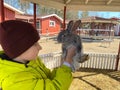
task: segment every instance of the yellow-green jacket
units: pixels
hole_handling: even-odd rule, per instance
[[[72,80],[72,77],[71,70],[68,66],[62,65],[62,66],[58,68],[53,70],[52,72],[44,66],[44,65],[39,58],[37,60],[33,60],[26,64],[15,62],[6,59],[0,58],[0,88],[2,88],[2,90],[68,90],[69,87]],[[0,56],[1,58],[1,54]]]

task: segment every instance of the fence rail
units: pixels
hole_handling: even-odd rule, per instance
[[[89,53],[91,52],[85,54],[89,54],[90,58],[89,60],[85,62],[80,64],[80,68],[89,68],[100,69],[115,70],[116,66],[117,60],[116,61],[117,54],[112,54],[114,53],[109,54],[105,53]],[[59,53],[60,54],[56,53],[52,53],[48,54],[40,55],[40,56],[47,67],[51,69],[58,67],[61,65],[61,54]],[[116,70],[120,70],[120,61],[119,59],[118,69]]]

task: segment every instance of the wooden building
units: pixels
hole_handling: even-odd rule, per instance
[[[24,14],[25,13],[9,5],[9,4],[4,3],[5,20],[14,20],[15,19],[15,14]],[[0,22],[1,22],[1,14],[0,14]],[[1,12],[0,12],[1,13]]]
[[[36,17],[37,21],[36,22],[36,26],[39,33],[43,35],[51,35],[59,33],[59,32],[61,29],[61,27],[63,20],[62,18],[55,14],[50,14],[52,15],[38,16]],[[33,24],[33,16],[31,15],[16,15],[16,19],[19,20],[27,21],[28,22],[32,24]]]
[[[82,24],[80,28],[79,30],[78,28],[78,32],[81,33],[85,33],[86,35],[86,33],[90,35],[96,35],[96,36],[100,35],[109,36],[110,34],[114,35],[114,28],[119,22],[118,21],[111,18],[110,19],[106,18],[105,18],[94,16],[90,17],[84,18],[81,19]]]

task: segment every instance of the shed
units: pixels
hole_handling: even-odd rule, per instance
[[[36,27],[39,33],[43,35],[53,35],[59,33],[59,32],[61,29],[62,24],[63,20],[62,18],[55,14],[51,14],[49,15],[41,16],[37,16],[36,19],[37,19],[36,22]],[[29,23],[33,24],[33,16],[31,15],[16,15],[16,19],[19,20],[21,20],[29,22]]]
[[[38,28],[42,29],[40,30],[41,34],[51,34],[49,35],[54,34],[56,34],[60,31],[63,19],[57,15],[56,14],[52,14],[50,15],[43,16],[41,17],[37,17],[38,22],[37,23],[37,28]],[[39,22],[40,22],[40,23],[39,24]],[[41,27],[38,27],[39,26]]]
[[[8,4],[4,3],[4,7],[5,15],[5,20],[14,20],[15,18],[15,14],[23,14],[25,13],[15,8]],[[1,11],[0,13],[0,23],[1,21]]]
[[[108,33],[112,33],[113,36],[115,31],[114,30],[114,26],[116,26],[119,22],[116,20],[110,18],[106,18],[94,16],[90,16],[92,17],[81,18],[82,24],[82,28],[81,26],[82,32],[84,29],[85,34],[87,32],[88,34],[88,31],[90,35],[94,35],[96,33],[97,36],[99,31],[100,36],[101,35],[105,35],[105,36],[110,34]]]

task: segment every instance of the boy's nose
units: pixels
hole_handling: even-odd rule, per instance
[[[38,50],[41,50],[42,48],[42,46],[38,44]]]

